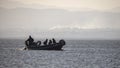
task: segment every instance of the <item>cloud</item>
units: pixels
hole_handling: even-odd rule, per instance
[[[108,11],[120,13],[120,7],[116,7],[116,8],[111,9]]]
[[[95,23],[97,22],[91,23],[89,21],[89,25],[88,23],[86,23],[83,25],[78,24],[64,25],[57,25],[50,28],[49,30],[54,30],[52,31],[56,30],[55,31],[59,30],[63,30],[64,32],[65,29],[70,30],[68,29],[72,30],[77,29],[77,30],[82,29],[107,29],[107,27],[104,27],[100,26],[100,23]]]
[[[24,36],[24,37],[29,35],[29,34],[40,37],[39,36],[41,35],[41,37],[52,37],[71,38],[69,37],[76,38],[92,38],[90,39],[97,38],[105,38],[105,37],[109,39],[110,38],[119,38],[120,32],[120,26],[119,28],[120,22],[120,13],[107,12],[95,11],[68,11],[61,9],[40,9],[26,8],[22,8],[23,7],[19,8],[9,9],[0,8],[0,37],[12,37],[17,36],[19,37]],[[59,32],[61,33],[57,33],[51,32],[48,31],[47,30],[51,28],[53,30],[59,29],[66,30],[64,29],[69,30],[70,32],[66,32],[66,34]],[[76,32],[77,28],[79,30],[78,32],[79,33],[74,33]],[[100,31],[99,32],[97,28],[99,28]],[[93,31],[90,30],[93,29]],[[84,29],[82,30],[79,29]],[[104,30],[105,28],[105,32]],[[73,30],[71,31],[70,30]],[[116,31],[117,30],[119,31]]]
[[[0,7],[5,8],[14,8],[19,7],[23,5],[25,5],[20,2],[18,2],[10,0],[0,0]]]
[[[29,4],[22,2],[22,0],[21,1],[17,0],[0,0],[0,7],[9,9],[20,8],[20,7],[23,8],[27,8],[40,9],[51,8],[49,6],[45,6],[40,4]]]
[[[0,8],[0,28],[7,28],[5,29],[14,28],[12,29],[16,28],[33,29],[37,29],[42,30],[40,29],[45,29],[49,30],[47,29],[64,28],[68,27],[71,28],[92,29],[101,28],[99,29],[103,28],[120,29],[119,24],[120,26],[120,18],[119,20],[120,16],[120,13],[105,12],[97,11],[88,11],[84,12],[80,11],[68,11],[60,9],[40,9],[24,8],[7,9]],[[12,27],[13,26],[15,27]]]

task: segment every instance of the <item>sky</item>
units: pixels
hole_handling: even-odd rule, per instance
[[[92,10],[90,9],[94,10],[107,11],[115,11],[111,9],[116,9],[117,11],[117,7],[119,11],[120,3],[119,5],[120,1],[120,0],[2,0],[0,1],[1,3],[1,7],[8,8],[12,8],[25,7],[41,9],[42,8],[60,8],[62,9],[74,11],[75,10]]]
[[[34,36],[39,36],[40,33],[46,34],[48,33],[50,34],[46,36],[46,35],[43,37],[49,37],[52,35],[54,38],[54,35],[61,37],[65,37],[66,36],[71,37],[71,36],[73,37],[78,38],[76,37],[82,38],[86,38],[83,34],[87,32],[89,34],[90,32],[90,35],[86,37],[88,37],[93,38],[92,33],[94,35],[96,36],[94,38],[103,38],[106,36],[107,36],[106,38],[118,38],[119,40],[120,28],[120,4],[120,0],[0,0],[0,37],[13,37],[17,36],[18,37],[22,37],[26,36],[30,34]],[[55,32],[59,33],[61,30],[64,34],[61,36],[62,35],[57,35]],[[71,32],[71,35],[69,33],[69,36],[63,32],[67,31],[68,33]],[[75,34],[76,30],[78,35]],[[80,30],[85,30],[81,32]],[[96,32],[99,30],[99,31],[97,34]],[[110,33],[110,37],[109,35]]]

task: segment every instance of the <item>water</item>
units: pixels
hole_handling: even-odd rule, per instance
[[[19,40],[5,39],[1,39],[0,42],[0,68],[120,68],[120,40],[66,40],[67,44],[67,45],[62,48],[65,50],[61,51],[56,51],[32,50],[23,50],[21,49],[25,46],[24,44],[24,40]]]

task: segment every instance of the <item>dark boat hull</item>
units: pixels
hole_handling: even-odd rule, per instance
[[[26,45],[24,49],[25,50],[62,50],[62,48],[65,44],[65,41],[64,40],[60,40],[59,43],[56,43],[48,45],[40,45],[39,42],[35,43],[30,43],[29,41],[25,41],[25,45]]]
[[[24,49],[31,50],[62,50],[63,45],[45,45],[43,46],[32,46],[34,47],[26,46],[26,48]]]

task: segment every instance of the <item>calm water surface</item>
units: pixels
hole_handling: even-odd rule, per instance
[[[23,50],[21,49],[25,46],[24,44],[24,40],[20,40],[16,39],[15,40],[9,39],[1,39],[0,42],[0,68],[120,68],[120,40],[66,40],[67,44],[67,45],[62,48],[65,50],[61,51],[54,51],[32,50]]]

